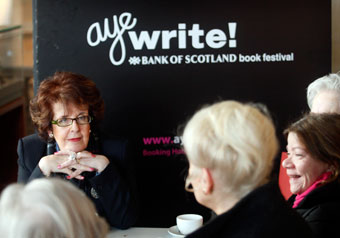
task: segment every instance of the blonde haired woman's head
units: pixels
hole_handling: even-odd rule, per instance
[[[225,194],[230,194],[239,199],[257,187],[266,183],[272,169],[273,160],[278,150],[278,143],[274,126],[271,119],[253,105],[249,104],[245,104],[235,101],[223,101],[204,108],[198,111],[190,120],[184,129],[183,138],[184,148],[190,163],[190,167],[199,168],[208,168],[211,172],[216,186],[221,186],[216,189]]]
[[[0,200],[0,230],[1,234],[8,238],[17,237],[25,238],[50,237],[63,238],[68,237],[72,238],[81,237],[106,237],[109,231],[109,227],[105,220],[96,214],[96,210],[93,204],[86,195],[72,184],[60,179],[49,179],[44,178],[34,180],[27,185],[19,184],[14,184],[10,185],[2,192]]]

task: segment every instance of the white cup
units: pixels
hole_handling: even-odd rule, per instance
[[[180,232],[181,233],[185,235],[191,233],[201,227],[203,223],[203,218],[201,215],[193,214],[185,214],[177,216],[176,221],[177,227]]]

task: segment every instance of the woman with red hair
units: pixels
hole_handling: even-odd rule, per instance
[[[18,182],[27,182],[36,178],[58,176],[70,181],[86,193],[95,204],[98,212],[101,216],[105,217],[110,225],[120,228],[128,228],[136,221],[136,202],[132,195],[128,177],[122,176],[128,173],[124,169],[126,142],[119,140],[99,140],[97,126],[104,114],[104,102],[94,82],[82,75],[68,72],[58,72],[41,82],[37,93],[30,103],[30,113],[38,134],[28,136],[19,140],[18,147],[19,165]]]

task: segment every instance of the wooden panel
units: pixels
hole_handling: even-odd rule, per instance
[[[0,190],[9,183],[16,181],[17,177],[17,155],[16,151],[18,139],[25,135],[25,116],[24,99],[25,98],[21,97],[1,107],[0,108],[0,129],[1,133],[0,140],[0,150],[2,154],[1,158],[2,162],[2,177],[0,185]]]

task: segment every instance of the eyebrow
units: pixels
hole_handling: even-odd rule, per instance
[[[300,149],[301,150],[306,151],[306,149],[302,147],[294,146],[296,147],[292,147],[292,150],[296,149]],[[288,150],[288,146],[286,149]]]
[[[77,115],[88,114],[90,113],[87,112],[81,112]]]
[[[90,113],[84,111],[82,112],[80,112],[76,117],[80,116],[81,115],[86,115]],[[69,118],[69,115],[64,115],[60,117],[58,118]]]

